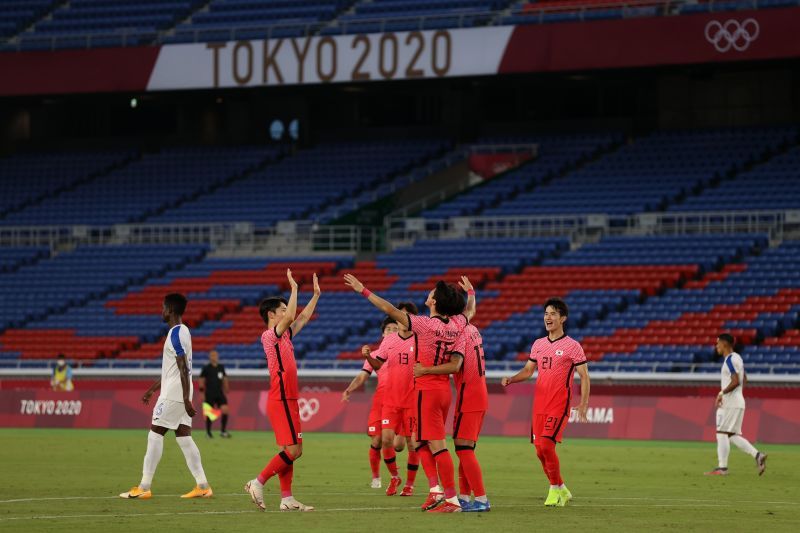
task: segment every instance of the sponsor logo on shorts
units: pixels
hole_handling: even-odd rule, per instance
[[[382,424],[388,425],[390,422],[390,420],[388,419],[383,419],[382,422]]]
[[[376,431],[376,430],[375,426],[369,426],[368,429],[368,431],[372,432]]]
[[[156,407],[155,413],[156,417],[155,415],[156,420],[163,412],[164,406],[163,402]]]
[[[302,439],[303,438],[303,434],[304,433],[300,432],[296,434],[298,439]]]

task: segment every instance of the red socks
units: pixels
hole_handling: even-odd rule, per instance
[[[281,493],[282,498],[292,497],[293,466],[294,465],[290,465],[289,467],[278,473],[280,483]]]
[[[388,448],[383,448],[383,458],[388,470],[393,478],[398,477],[398,470],[396,462],[396,452],[392,446]]]
[[[433,454],[438,472],[444,491],[445,498],[456,497],[454,464],[447,448],[445,448]]]
[[[417,454],[429,483],[429,488],[435,488],[438,484],[438,475],[436,462],[426,441],[417,448]]]
[[[470,494],[470,487],[476,497],[485,496],[486,494],[483,482],[482,472],[473,447],[469,446],[460,446],[456,445],[456,452],[459,458],[459,481],[460,493],[465,495]]]
[[[458,473],[459,489],[459,494],[467,496],[471,494],[471,488],[465,472],[463,466],[463,461],[460,460],[459,465]]]
[[[380,463],[380,448],[377,448],[371,445],[369,452],[369,461],[373,479],[380,477],[380,471],[379,467]]]
[[[272,477],[277,474],[279,475],[286,470],[292,468],[294,458],[286,451],[282,451],[271,459],[271,460],[258,476],[258,481],[263,484],[264,484]],[[291,479],[288,484],[291,485]]]
[[[412,487],[414,484],[416,476],[419,466],[419,460],[417,452],[409,448],[408,452],[407,469],[407,473],[406,486]]]
[[[560,485],[564,483],[560,472],[560,463],[556,451],[556,443],[550,439],[542,438],[541,441],[536,443],[536,451],[542,465],[545,473],[549,480],[551,485]]]

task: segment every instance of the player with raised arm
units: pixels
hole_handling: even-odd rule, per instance
[[[371,488],[376,489],[381,489],[380,464],[382,444],[381,431],[381,413],[383,398],[387,383],[385,377],[386,371],[375,371],[378,380],[378,384],[374,392],[367,422],[367,434],[370,438],[369,461],[372,475]],[[353,391],[362,386],[375,370],[366,360],[362,367],[342,394],[342,402],[348,402]],[[382,337],[386,338],[398,331],[398,325],[392,318],[386,317],[382,322]],[[384,453],[384,460],[388,466],[396,461],[394,449],[390,446],[391,452]],[[362,353],[370,348],[365,345],[362,349]],[[376,357],[382,357],[376,352]]]
[[[161,377],[143,394],[142,401],[146,406],[154,392],[160,388],[161,391],[153,411],[151,427],[148,436],[148,444],[143,466],[143,474],[140,484],[121,494],[120,498],[131,499],[148,499],[152,497],[151,487],[152,481],[163,452],[164,435],[170,430],[175,430],[176,441],[183,453],[188,467],[196,482],[195,488],[180,498],[210,498],[213,492],[206,479],[199,450],[191,436],[191,419],[196,413],[192,403],[193,392],[191,379],[192,359],[192,347],[189,329],[181,321],[188,302],[182,294],[172,293],[165,296],[162,308],[162,320],[168,324],[169,328],[163,350]]]
[[[263,486],[272,476],[279,476],[281,492],[280,511],[313,511],[313,507],[305,505],[296,500],[292,494],[293,464],[302,454],[302,432],[299,413],[297,369],[292,339],[299,333],[312,317],[321,292],[316,274],[313,275],[313,295],[301,314],[295,318],[297,308],[298,286],[292,275],[291,270],[287,270],[287,277],[291,290],[289,301],[279,296],[266,298],[259,303],[259,314],[267,327],[261,338],[270,375],[270,387],[267,404],[267,413],[275,435],[276,442],[282,449],[271,460],[257,477],[246,483],[245,489],[260,510],[264,511]]]
[[[417,355],[417,363],[425,367],[436,367],[447,364],[453,359],[463,358],[463,354],[454,351],[453,348],[469,319],[463,313],[465,305],[464,299],[455,286],[439,281],[426,299],[426,305],[430,311],[430,317],[414,316],[396,308],[390,303],[369,291],[359,280],[350,274],[346,274],[344,278],[347,285],[364,296],[376,307],[396,320],[407,325],[408,330],[417,334],[419,347]],[[438,478],[443,485],[444,503],[431,491],[422,509],[434,512],[461,512],[457,496],[453,461],[447,449],[445,423],[451,401],[449,374],[432,372],[415,379],[415,388],[417,395],[417,429],[416,434],[419,444],[417,451],[427,473],[430,463],[435,462]]]
[[[767,455],[759,451],[746,439],[742,435],[741,431],[745,410],[745,402],[743,394],[743,388],[747,381],[743,361],[740,355],[734,351],[735,341],[733,336],[728,333],[723,333],[716,339],[715,352],[724,359],[721,371],[721,389],[716,397],[715,404],[717,408],[716,415],[716,428],[718,467],[706,473],[706,475],[723,476],[728,474],[728,460],[731,443],[755,459],[759,475],[763,474],[766,468]]]
[[[363,351],[367,363],[380,373],[385,371],[384,379],[387,385],[382,404],[381,423],[382,449],[391,449],[395,452],[401,452],[407,443],[408,453],[406,486],[402,489],[401,496],[412,496],[419,462],[416,451],[416,443],[413,437],[416,425],[413,366],[418,349],[417,334],[409,332],[405,324],[399,323],[399,332],[385,337],[378,351],[372,353],[367,345]],[[398,475],[394,475],[386,492],[387,496],[395,495],[402,481]],[[401,302],[396,307],[414,316],[418,313],[416,305],[411,302]]]
[[[561,442],[563,433],[569,418],[572,385],[575,371],[580,376],[581,388],[581,399],[578,409],[578,420],[586,423],[590,389],[590,381],[584,351],[578,342],[566,335],[564,327],[568,317],[568,305],[560,298],[549,298],[544,305],[544,322],[547,336],[536,340],[532,346],[529,359],[524,368],[512,377],[503,378],[501,382],[504,387],[510,384],[528,380],[538,368],[538,375],[535,387],[530,438],[544,471],[550,482],[550,487],[544,506],[564,506],[572,497],[561,476],[559,459],[556,450],[556,444]]]
[[[459,480],[459,500],[463,512],[485,512],[491,509],[483,482],[482,470],[475,454],[477,442],[488,406],[488,392],[486,383],[485,356],[482,337],[478,329],[469,323],[460,337],[464,344],[458,348],[464,355],[463,362],[457,372],[453,374],[455,383],[456,401],[453,424],[453,440],[459,460],[458,476]],[[475,313],[475,291],[467,277],[462,277],[460,287],[472,298],[468,298],[467,316],[473,317]],[[476,498],[470,502],[470,494]]]

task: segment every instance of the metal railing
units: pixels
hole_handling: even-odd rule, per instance
[[[120,224],[112,226],[42,226],[0,227],[0,246],[45,246],[54,251],[89,245],[174,245],[189,244],[206,245],[213,249],[233,253],[276,251],[286,255],[319,252],[339,252],[343,253],[374,252],[383,249],[385,230],[381,227],[343,226],[320,226],[312,222],[294,221],[279,223],[276,228],[258,229],[250,222],[222,223],[146,224]]]
[[[622,365],[631,367],[632,363],[617,363],[589,362],[589,369],[593,382],[630,383],[680,383],[684,384],[719,383],[719,373],[705,372],[656,372],[653,364],[645,363],[635,371],[621,371]],[[154,377],[160,374],[160,359],[124,361],[124,365],[96,367],[97,360],[77,362],[73,366],[73,378],[78,381],[83,378],[91,379],[112,378],[116,379]],[[310,361],[298,360],[298,375],[302,378],[333,379],[350,379],[358,372],[361,365],[351,360]],[[48,379],[52,374],[52,367],[49,362],[33,367],[30,360],[16,360],[0,367],[0,377],[20,377]],[[267,379],[268,371],[264,362],[251,359],[241,360],[224,360],[227,373],[233,378],[246,379]],[[800,384],[800,374],[780,373],[785,369],[798,369],[789,365],[773,365],[769,372],[748,372],[748,381],[752,383],[773,384]],[[487,362],[486,378],[494,382],[517,372],[523,364],[519,361]],[[198,360],[193,363],[193,374],[197,377],[204,362]],[[719,364],[713,367],[719,371]]]
[[[461,238],[499,238],[548,237],[559,236],[581,241],[590,236],[594,238],[609,235],[626,236],[717,234],[764,233],[774,240],[781,240],[787,227],[800,226],[800,210],[770,211],[669,212],[645,213],[630,215],[611,216],[602,213],[578,215],[549,215],[474,217],[455,217],[447,219],[405,218],[387,219],[387,236],[391,246],[401,246],[418,239]]]

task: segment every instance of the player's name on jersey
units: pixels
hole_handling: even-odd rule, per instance
[[[587,423],[602,424],[612,424],[614,421],[614,411],[613,407],[590,407],[587,411]],[[582,423],[578,418],[578,414],[577,409],[573,408],[570,414],[569,423]]]

